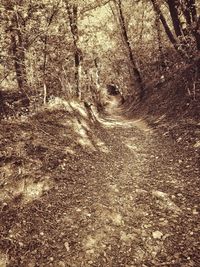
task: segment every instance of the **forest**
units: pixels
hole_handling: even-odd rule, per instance
[[[88,1],[15,1],[1,0],[1,45],[1,112],[11,109],[15,112],[15,105],[27,106],[32,105],[36,108],[56,96],[68,98],[78,97],[80,99],[86,99],[93,98],[93,101],[97,102],[106,84],[113,83],[117,85],[125,96],[132,95],[140,98],[145,92],[145,88],[151,80],[161,80],[188,64],[192,64],[198,56],[200,48],[199,18],[198,14],[199,6],[193,1]],[[8,102],[10,90],[19,103]]]
[[[0,267],[142,267],[196,267],[200,266],[199,239],[199,215],[200,193],[199,189],[200,163],[200,6],[199,0],[0,0]]]

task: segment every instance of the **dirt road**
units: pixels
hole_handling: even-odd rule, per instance
[[[108,117],[103,119],[96,129],[95,135],[99,143],[98,147],[95,147],[95,140],[90,140],[96,149],[90,150],[80,149],[76,154],[75,163],[69,161],[64,172],[56,174],[54,185],[39,198],[27,204],[15,201],[8,205],[2,204],[0,221],[1,233],[0,249],[1,253],[0,267],[65,267],[69,266],[78,267],[107,267],[143,267],[164,266],[179,267],[200,266],[199,221],[199,190],[198,186],[199,178],[198,153],[197,149],[184,147],[171,137],[151,128],[143,120],[129,121],[122,117]]]

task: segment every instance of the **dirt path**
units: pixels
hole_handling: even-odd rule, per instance
[[[57,180],[57,184],[40,198],[26,205],[22,205],[16,202],[1,208],[1,240],[0,244],[1,256],[0,266],[19,267],[65,267],[69,266],[78,267],[100,266],[121,267],[139,267],[168,266],[179,267],[200,266],[199,221],[199,191],[198,186],[199,170],[197,152],[194,148],[184,148],[169,137],[163,136],[156,130],[152,129],[143,121],[128,121],[121,117],[109,118],[102,120],[96,131],[96,135],[102,142],[104,149],[90,153],[81,151],[78,156],[78,167],[69,170]]]

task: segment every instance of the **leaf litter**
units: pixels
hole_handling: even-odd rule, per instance
[[[0,267],[7,267],[59,267],[71,266],[75,267],[84,266],[142,267],[149,266],[199,266],[199,191],[197,186],[199,174],[199,167],[195,152],[193,160],[189,160],[191,153],[191,146],[185,148],[169,136],[163,136],[160,127],[148,130],[148,123],[111,115],[99,119],[99,122],[91,122],[84,107],[75,103],[66,107],[66,103],[59,102],[59,107],[48,108],[33,116],[20,121],[20,119],[11,122],[3,121],[1,131],[1,144],[0,233]]]

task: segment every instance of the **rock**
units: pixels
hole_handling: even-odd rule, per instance
[[[53,256],[52,258],[51,256],[49,259],[50,262],[53,262],[54,260]]]
[[[199,148],[200,146],[200,141],[198,141],[194,144],[194,148]]]
[[[200,213],[195,209],[192,211],[193,215],[198,215]]]
[[[8,260],[6,255],[5,254],[1,254],[0,252],[0,267],[6,267],[8,263]]]
[[[67,251],[69,252],[70,248],[69,243],[67,242],[65,242],[64,245]]]
[[[156,231],[152,233],[154,239],[161,239],[163,235],[163,233],[159,231]]]
[[[167,197],[167,194],[163,192],[159,191],[154,191],[153,189],[152,194],[152,195],[159,198],[163,198]]]
[[[59,261],[58,266],[61,267],[65,267],[66,266],[64,262],[63,261]]]

